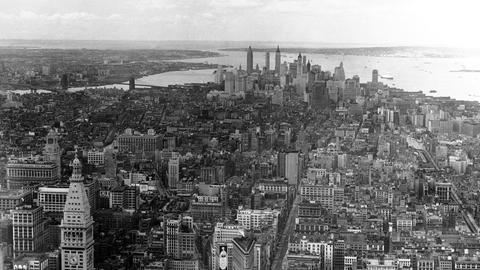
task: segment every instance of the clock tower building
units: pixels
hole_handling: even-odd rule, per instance
[[[73,172],[70,178],[70,182],[69,189],[64,209],[64,216],[61,225],[61,270],[94,270],[94,251],[93,228],[93,220],[91,216],[89,201],[86,192],[81,171],[81,164],[77,156],[76,156],[72,163],[73,167]]]

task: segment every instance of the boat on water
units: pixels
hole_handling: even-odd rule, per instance
[[[435,90],[430,90],[430,93],[437,93],[437,91]]]
[[[394,78],[394,77],[390,75],[382,75],[380,76],[382,79],[393,80]]]

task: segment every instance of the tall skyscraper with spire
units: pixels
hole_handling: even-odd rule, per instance
[[[76,156],[72,163],[73,168],[73,172],[70,178],[70,184],[64,208],[64,216],[60,226],[61,228],[61,270],[94,270],[94,250],[93,227],[93,220],[91,216],[89,203],[81,172],[81,164],[77,156]]]
[[[46,143],[44,149],[44,155],[47,160],[57,165],[57,171],[58,179],[60,179],[61,175],[61,154],[60,147],[58,142],[59,138],[58,133],[51,129],[47,135],[46,138]]]
[[[281,59],[281,55],[280,50],[278,45],[277,48],[275,55],[275,73],[280,74]]]
[[[299,53],[297,61],[297,78],[300,78],[302,73],[303,73],[303,67],[302,58],[303,60],[301,53]]]
[[[266,52],[265,57],[265,66],[267,71],[270,70],[270,52]]]
[[[253,71],[253,51],[250,45],[247,52],[247,74],[251,74]]]

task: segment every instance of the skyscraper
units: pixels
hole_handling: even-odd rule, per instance
[[[306,62],[307,64],[307,60],[305,55],[303,55],[302,60],[302,73],[306,73],[307,69]]]
[[[352,79],[347,79],[345,82],[345,88],[343,96],[344,101],[349,100],[355,100],[357,95],[359,95],[360,89],[360,85],[356,80]]]
[[[279,152],[277,156],[277,176],[281,177],[285,177],[285,163],[286,153],[284,152]]]
[[[93,227],[93,220],[90,213],[90,205],[88,199],[81,172],[81,164],[77,156],[73,161],[73,171],[70,180],[69,192],[68,192],[64,210],[64,216],[60,226],[61,228],[61,269],[66,270],[90,270],[94,269],[94,250]]]
[[[232,94],[235,92],[235,76],[233,72],[229,71],[227,72],[225,72],[225,84],[224,91],[229,93]]]
[[[327,87],[327,83],[324,81],[315,81],[313,84],[311,96],[311,102],[310,104],[313,109],[325,110],[324,109],[328,108],[329,104],[329,95]]]
[[[253,71],[253,52],[251,46],[249,46],[247,53],[247,74],[251,74]]]
[[[334,80],[337,81],[345,81],[345,74],[343,66],[343,62],[341,62],[339,67],[335,67],[334,74]]]
[[[267,71],[270,70],[270,52],[266,52],[265,59],[265,66]]]
[[[280,54],[279,46],[277,46],[277,49],[275,55],[275,73],[280,74],[281,57],[281,52]]]
[[[46,142],[44,150],[44,155],[47,161],[49,161],[57,165],[57,177],[61,179],[61,157],[60,148],[58,142],[58,135],[52,128],[47,135],[46,138]]]
[[[378,83],[378,70],[374,69],[373,71],[372,69],[372,82],[374,83]]]
[[[11,211],[12,216],[13,234],[13,250],[15,257],[22,253],[35,252],[40,252],[44,250],[45,230],[45,220],[42,206],[30,205],[22,205]]]
[[[179,180],[179,159],[177,158],[173,159],[170,159],[168,163],[168,186],[171,188],[176,188]]]
[[[290,185],[295,185],[298,183],[299,165],[299,153],[297,152],[291,152],[286,154],[285,161],[285,178],[287,178]]]
[[[215,76],[215,83],[220,84],[223,82],[223,67],[222,65],[218,65]]]
[[[301,53],[299,53],[297,61],[297,78],[301,77],[302,72],[303,74],[302,68],[303,70],[302,57]]]

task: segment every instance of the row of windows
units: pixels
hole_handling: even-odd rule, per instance
[[[13,237],[16,238],[29,238],[33,237],[33,228],[31,227],[14,227],[13,230]]]
[[[7,210],[15,208],[15,206],[19,205],[21,202],[21,200],[19,199],[0,199],[0,210]]]
[[[54,169],[42,170],[27,170],[11,169],[7,169],[7,173],[8,177],[26,177],[45,178],[50,178],[55,175],[55,171]]]
[[[17,251],[34,251],[35,247],[33,240],[15,240],[14,243],[14,250]]]
[[[67,195],[66,193],[58,194],[59,193],[54,194],[44,193],[40,193],[39,196],[39,201],[42,202],[65,202],[66,200]]]

